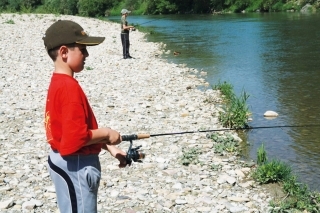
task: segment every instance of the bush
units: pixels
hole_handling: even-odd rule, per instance
[[[110,0],[79,0],[78,4],[77,5],[79,15],[81,16],[98,17],[105,16],[105,12],[108,8],[112,7],[112,1]]]
[[[73,15],[77,14],[77,0],[45,0],[43,9],[44,11],[48,11],[49,13],[64,14],[69,15]]]
[[[225,106],[223,107],[224,111],[220,113],[219,117],[219,121],[223,124],[224,127],[233,128],[245,128],[249,125],[247,125],[248,119],[250,113],[249,112],[248,105],[247,107],[246,102],[249,97],[244,91],[239,97],[234,96],[234,98],[227,102]]]
[[[285,163],[281,162],[278,160],[271,160],[271,161],[264,164],[260,166],[253,172],[252,177],[258,182],[262,184],[281,182],[282,182],[288,179],[291,175],[291,168],[287,165]]]
[[[292,175],[290,167],[283,163],[277,160],[272,160],[271,162],[267,162],[267,158],[265,150],[263,144],[258,150],[258,162],[264,162],[266,163],[261,163],[255,171],[253,171],[252,176],[255,180],[261,183],[269,183],[278,182],[282,183],[283,191],[288,194],[283,198],[276,200],[275,199],[270,202],[270,206],[274,208],[269,211],[273,213],[288,212],[302,212],[316,213],[320,212],[320,192],[310,192],[306,185],[297,182],[296,176]]]
[[[29,13],[33,11],[33,9],[42,4],[41,0],[1,0],[0,3],[0,11],[12,12],[16,12]]]
[[[20,6],[22,1],[20,0],[8,0],[8,2],[7,9],[11,11],[18,11],[20,10]]]
[[[272,6],[272,11],[282,11],[284,7],[284,4],[282,2],[278,2]]]
[[[279,201],[272,201],[271,204],[272,207],[278,207],[276,208],[280,210],[277,212],[288,212],[289,209],[293,211],[290,212],[298,212],[296,211],[302,212],[302,211],[318,213],[320,210],[319,202],[320,200],[320,194],[317,192],[311,192],[305,184],[298,183],[297,180],[296,176],[292,176],[283,182],[283,189],[287,194],[287,196],[283,199]]]
[[[284,10],[282,11],[291,10],[299,10],[300,8],[298,5],[292,2],[287,2],[289,3],[284,4],[282,9]]]
[[[222,124],[224,127],[231,128],[244,128],[248,127],[247,122],[248,122],[248,118],[250,113],[247,105],[246,102],[249,97],[249,95],[244,91],[241,93],[239,97],[236,96],[233,91],[233,86],[225,82],[221,83],[219,81],[219,85],[213,86],[213,89],[219,89],[222,93],[225,104],[223,108],[223,110],[219,115],[219,120]]]
[[[164,0],[166,1],[160,0],[155,0],[153,1],[148,1],[147,8],[146,6],[147,10],[146,13],[149,14],[169,14],[176,13],[178,10],[178,6],[174,3],[169,2],[171,1]]]

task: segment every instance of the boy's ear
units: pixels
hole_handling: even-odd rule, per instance
[[[68,48],[65,46],[61,46],[58,51],[58,53],[63,59],[67,58]]]

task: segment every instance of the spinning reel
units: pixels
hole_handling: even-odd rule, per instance
[[[141,152],[139,152],[139,148],[143,147],[141,145],[134,148],[132,148],[133,142],[132,144],[132,140],[142,139],[137,135],[124,135],[120,137],[122,137],[122,141],[130,141],[130,145],[127,152],[126,159],[127,164],[131,165],[132,161],[136,162],[140,162],[140,160],[145,158],[145,154]]]

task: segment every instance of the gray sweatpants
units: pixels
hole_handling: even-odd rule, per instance
[[[48,158],[49,170],[50,175],[55,187],[58,205],[59,209],[61,213],[97,213],[97,197],[101,174],[101,168],[98,155],[76,155],[63,157],[57,152],[51,150]]]

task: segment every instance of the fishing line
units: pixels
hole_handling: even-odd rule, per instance
[[[166,17],[160,17],[162,18],[158,18],[154,20],[149,20],[151,21],[144,22],[140,24],[134,24],[135,27],[135,25],[139,26],[152,22],[165,18]]]
[[[212,132],[223,131],[227,131],[236,130],[234,131],[243,130],[263,129],[278,128],[293,128],[312,127],[319,127],[320,125],[314,124],[307,124],[305,125],[288,125],[268,126],[264,126],[250,127],[250,126],[242,128],[224,128],[220,129],[204,130],[191,131],[177,132],[170,133],[150,134],[140,134],[124,135],[120,136],[122,137],[122,141],[129,141],[147,138],[153,137],[164,136],[175,135],[192,134],[199,133]]]

